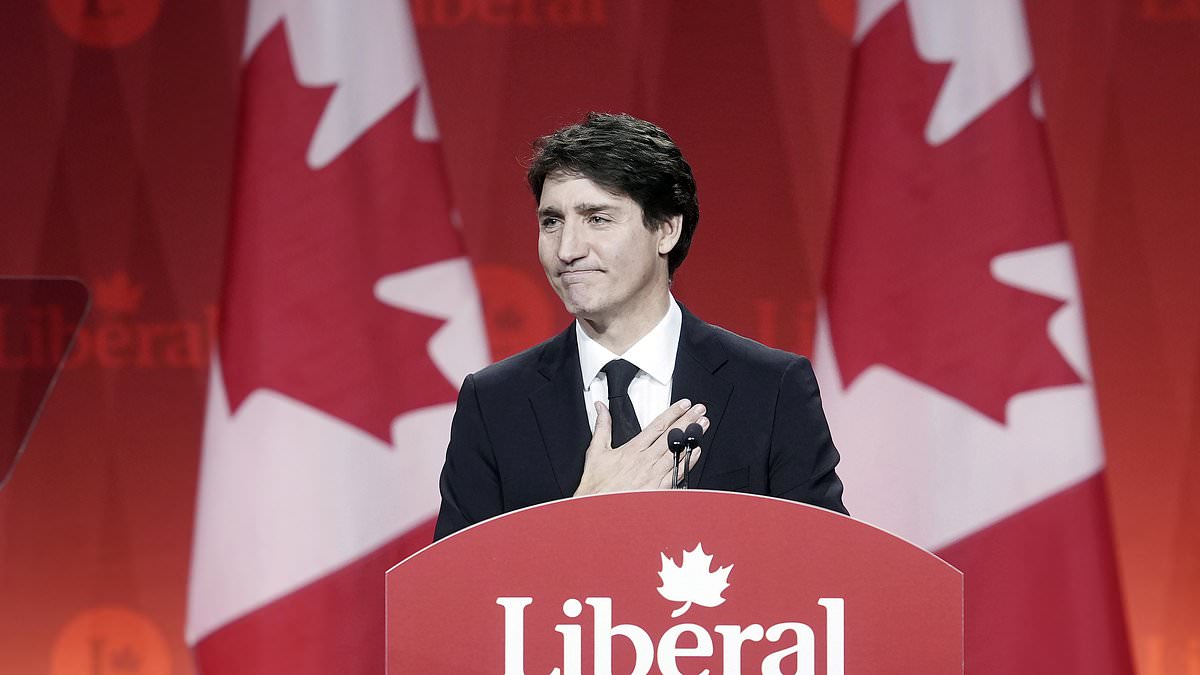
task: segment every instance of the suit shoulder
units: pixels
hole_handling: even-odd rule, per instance
[[[552,348],[558,340],[563,339],[560,334],[483,368],[472,375],[477,388],[490,389],[510,386],[537,373],[538,366],[541,361],[546,350]]]
[[[809,364],[809,358],[787,351],[771,347],[721,327],[709,324],[715,339],[723,345],[733,359],[750,369],[779,374],[798,363]]]

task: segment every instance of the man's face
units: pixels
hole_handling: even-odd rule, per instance
[[[568,312],[582,319],[609,322],[614,318],[651,311],[668,287],[666,255],[679,238],[681,218],[675,217],[652,232],[644,225],[642,208],[627,195],[614,195],[587,178],[552,174],[545,179],[538,209],[539,231],[539,258],[551,285],[562,300]]]

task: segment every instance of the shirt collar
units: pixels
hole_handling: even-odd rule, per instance
[[[674,298],[670,295],[667,313],[650,331],[621,355],[615,354],[589,336],[576,321],[576,333],[582,378],[585,390],[589,390],[602,368],[611,360],[620,358],[629,361],[663,385],[670,383],[674,368],[682,323],[682,313]]]

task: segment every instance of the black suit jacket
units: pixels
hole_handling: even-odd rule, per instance
[[[834,470],[840,457],[832,442],[812,368],[807,358],[771,348],[703,322],[685,309],[672,382],[672,401],[686,398],[705,405],[711,424],[702,441],[703,450],[689,478],[693,487],[768,495],[807,503],[844,513],[841,482]],[[460,392],[440,484],[442,501],[434,537],[439,539],[467,526],[511,510],[571,496],[579,484],[591,435],[584,399],[574,324],[556,337],[466,377]]]

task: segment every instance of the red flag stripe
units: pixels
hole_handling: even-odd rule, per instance
[[[1019,673],[1032,674],[1127,675],[1133,672],[1120,594],[1102,473],[937,552],[942,558],[964,571],[967,671],[970,675]]]
[[[383,673],[385,660],[384,575],[387,569],[432,542],[434,523],[432,519],[340,570],[228,624],[206,637],[195,646],[194,652],[200,673],[225,675],[331,675],[335,673]]]

